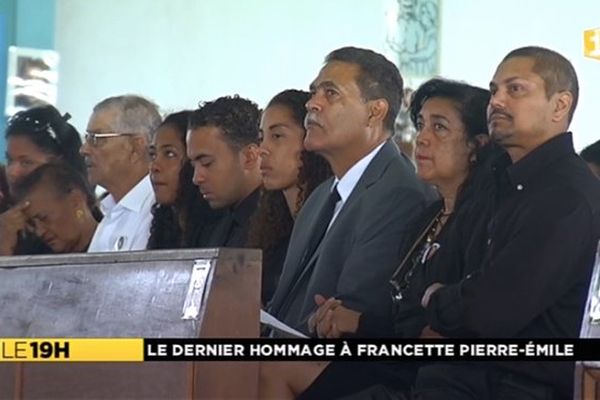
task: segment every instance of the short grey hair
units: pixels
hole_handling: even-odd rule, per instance
[[[116,96],[107,98],[98,103],[93,109],[93,114],[106,111],[116,111],[116,118],[112,121],[111,128],[117,132],[134,133],[139,133],[145,135],[146,139],[150,142],[154,133],[161,123],[161,118],[158,107],[155,103],[141,96],[129,95]]]

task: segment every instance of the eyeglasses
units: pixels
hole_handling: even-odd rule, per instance
[[[85,142],[90,145],[96,147],[101,143],[100,139],[103,139],[124,136],[130,136],[137,135],[137,133],[119,132],[97,132],[87,131],[85,138]]]

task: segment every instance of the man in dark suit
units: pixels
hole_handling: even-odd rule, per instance
[[[195,241],[198,247],[245,247],[250,218],[258,204],[261,181],[258,149],[260,112],[256,104],[246,99],[226,96],[204,104],[190,116],[187,144],[188,156],[194,168],[193,182],[198,186],[204,198],[214,210],[223,210],[223,217],[214,224],[209,225],[197,233]]]
[[[347,47],[329,53],[318,76],[311,85],[311,98],[307,104],[305,147],[324,156],[330,164],[335,176],[318,187],[308,199],[296,220],[279,285],[271,302],[270,313],[297,330],[308,333],[307,321],[319,303],[330,297],[337,298],[350,308],[361,311],[378,307],[385,316],[389,311],[389,296],[384,289],[398,261],[400,244],[411,222],[423,209],[432,192],[419,181],[409,160],[401,154],[391,139],[395,119],[401,104],[403,89],[403,81],[396,67],[381,55],[369,50]]]

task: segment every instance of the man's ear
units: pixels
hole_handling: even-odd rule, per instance
[[[571,92],[567,91],[562,91],[554,94],[555,100],[554,98],[555,104],[552,121],[555,122],[560,122],[564,120],[568,119],[568,115],[572,107],[573,103],[573,96]]]
[[[132,152],[131,154],[132,160],[140,160],[144,162],[149,162],[148,150],[147,146],[149,146],[145,137],[141,135],[135,135],[130,138],[130,142],[132,146]]]
[[[369,115],[368,124],[370,127],[379,122],[383,125],[383,123],[389,111],[389,105],[387,101],[383,99],[378,99],[374,100],[369,100]]]
[[[255,169],[259,162],[259,145],[252,143],[245,146],[241,149],[239,153],[241,166],[245,169],[248,170]]]

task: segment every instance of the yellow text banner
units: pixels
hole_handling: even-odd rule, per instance
[[[144,358],[144,340],[140,338],[79,338],[75,339],[67,338],[0,338],[0,362],[80,362],[142,362]]]

